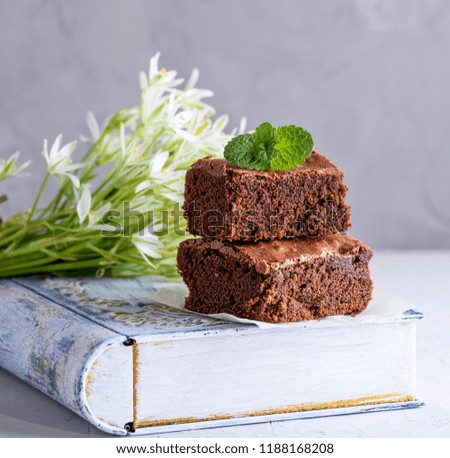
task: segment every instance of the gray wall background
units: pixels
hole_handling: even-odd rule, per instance
[[[85,131],[85,114],[90,109],[101,119],[120,108],[138,103],[138,71],[147,69],[149,58],[158,51],[162,51],[161,64],[187,78],[194,66],[200,69],[199,86],[213,90],[215,95],[211,102],[219,114],[228,113],[234,126],[246,114],[249,129],[266,120],[278,125],[294,123],[306,127],[313,135],[317,149],[328,156],[345,171],[353,222],[352,234],[376,248],[450,248],[450,3],[446,0],[239,0],[75,0],[0,0],[0,156],[5,157],[20,149],[23,159],[33,158],[32,177],[2,183],[0,191],[9,193],[10,200],[0,207],[2,217],[30,207],[45,169],[40,154],[43,138],[53,139],[61,131],[69,141]]]

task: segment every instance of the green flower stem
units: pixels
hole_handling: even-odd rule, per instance
[[[8,261],[10,262],[15,259],[24,255],[29,255],[33,253],[38,252],[43,248],[51,247],[55,247],[56,244],[63,245],[63,244],[78,243],[83,240],[84,237],[79,237],[75,238],[70,236],[71,237],[50,236],[52,237],[43,238],[29,244],[27,244],[21,248],[13,250],[15,252],[4,252],[0,254],[0,261]],[[92,237],[86,236],[84,239],[89,240],[92,240]]]
[[[24,226],[18,232],[17,236],[7,250],[9,251],[13,251],[17,245],[21,242],[27,233],[29,224],[35,212],[40,199],[42,195],[44,189],[48,181],[50,174],[48,170],[45,175],[34,202],[28,216]]]
[[[42,213],[42,216],[47,215],[48,213],[52,214],[57,211],[57,210],[60,205],[61,199],[64,197],[65,193],[65,186],[61,186],[59,189],[57,194],[54,199],[47,207]]]
[[[87,180],[98,165],[97,161],[93,161],[91,160],[94,153],[98,153],[101,148],[106,141],[108,136],[114,133],[119,128],[123,121],[122,116],[131,109],[124,109],[119,111],[116,115],[112,116],[105,128],[98,139],[92,145],[86,153],[83,158],[81,162],[88,163],[81,173],[80,180],[82,182],[87,181]]]
[[[4,234],[0,234],[0,247],[1,247],[8,244],[12,241],[16,239],[18,235],[16,226],[14,227],[10,229],[12,230],[7,232],[9,232],[13,231],[13,234],[9,235],[8,237],[4,237]]]
[[[55,259],[47,256],[46,257],[38,259],[34,261],[24,262],[15,264],[13,268],[4,268],[0,269],[0,275],[3,275],[3,272],[8,272],[8,273],[12,270],[21,270],[31,268],[37,266],[41,266],[55,262]]]
[[[35,221],[30,221],[27,228],[28,242],[31,242],[32,235],[30,234],[33,230],[42,228],[44,226],[48,230],[54,231],[56,227],[52,227],[48,222],[52,220],[57,219],[62,215],[67,214],[67,210],[62,212],[56,213],[47,219],[47,221],[43,221],[39,220]],[[19,236],[20,230],[18,230],[17,226],[13,226],[7,228],[0,232],[0,247],[7,245],[13,241]],[[10,233],[13,232],[9,236],[5,236]],[[41,239],[41,237],[38,238]]]
[[[65,271],[78,270],[88,268],[98,268],[104,260],[103,258],[94,258],[86,261],[62,262],[54,263],[54,258],[49,262],[45,262],[35,267],[31,267],[24,264],[20,266],[15,266],[14,268],[4,269],[0,269],[0,276],[5,277],[9,277],[33,274],[36,273],[47,273]]]
[[[92,202],[93,208],[102,200],[112,192],[116,189],[115,182],[111,183],[112,179],[126,164],[127,158],[123,157],[121,160],[116,162],[109,170],[105,178],[101,184],[96,190],[92,197]],[[141,129],[138,128],[131,138],[126,141],[126,147],[130,145],[136,137],[141,137]],[[159,132],[152,141],[151,144],[153,146],[162,132],[161,128]],[[104,189],[108,183],[110,185],[108,188]]]
[[[50,174],[48,170],[45,175],[42,183],[40,187],[37,195],[35,200],[29,213],[28,218],[25,224],[25,228],[28,225],[32,218],[35,212],[45,187],[47,183],[50,176]]]
[[[111,184],[111,180],[113,176],[119,172],[123,166],[125,162],[125,158],[120,161],[119,164],[111,167],[105,179],[101,184],[96,190],[92,197],[92,203],[93,209],[101,201],[112,192],[115,188],[115,184]],[[110,186],[105,190],[104,188],[108,185]]]
[[[66,199],[63,203],[62,207],[64,207],[64,203],[67,203],[68,191],[65,186],[61,186],[57,194],[51,203],[47,207],[42,214],[45,215],[50,212],[50,214],[56,211],[61,204],[61,200],[65,195]],[[83,157],[81,162],[85,163],[88,162],[90,158],[95,151],[99,144],[103,141],[106,134],[107,134],[107,130],[105,130],[95,143],[93,143]],[[82,174],[80,181],[86,180],[87,176],[92,173],[95,169],[97,165],[93,162],[94,163],[90,163],[83,169]],[[72,191],[69,189],[70,193]]]

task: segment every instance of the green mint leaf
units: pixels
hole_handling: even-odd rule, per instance
[[[277,142],[274,147],[278,154],[270,161],[271,169],[279,171],[288,170],[296,167],[307,159],[311,154],[314,144],[311,135],[305,130],[294,125],[290,125],[286,126],[280,127],[277,130]]]
[[[277,141],[277,130],[268,122],[266,122],[257,127],[254,133],[255,148],[254,155],[257,155],[259,158],[259,162],[262,167],[261,170],[268,170],[270,167],[270,161],[278,154],[274,147]]]
[[[275,129],[270,123],[266,122],[257,127],[253,134],[246,134],[240,135],[232,139],[226,146],[224,152],[224,157],[233,164],[245,169],[265,171],[270,169],[276,171],[288,170],[296,167],[310,156],[313,148],[313,141],[310,134],[302,128],[293,125],[285,126]]]
[[[278,154],[274,148],[277,136],[276,131],[269,122],[265,122],[258,127],[253,134],[248,134],[240,135],[231,140],[226,146],[224,152],[224,157],[230,162],[242,168],[253,170],[258,170],[263,171],[269,169],[271,160]]]
[[[236,137],[229,141],[224,150],[224,157],[230,162],[238,167],[253,170],[260,170],[254,166],[257,166],[257,162],[254,157],[254,151],[255,147],[254,136],[251,134],[244,134]]]

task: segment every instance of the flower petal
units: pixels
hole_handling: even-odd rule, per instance
[[[63,135],[60,133],[56,138],[52,145],[49,156],[50,160],[51,161],[57,154],[59,152],[62,141]]]
[[[60,174],[68,177],[72,182],[75,188],[79,188],[80,186],[80,181],[78,177],[70,173],[61,172]]]
[[[139,76],[140,86],[141,90],[143,90],[147,88],[148,86],[148,80],[147,76],[144,72],[140,72]]]
[[[79,218],[80,224],[83,224],[91,209],[91,201],[92,203],[91,193],[88,186],[84,185],[83,184],[80,198],[77,204],[77,213]]]
[[[150,176],[154,176],[159,174],[167,161],[167,160],[169,156],[169,152],[165,151],[158,151],[154,156],[152,160],[151,168],[150,172]]]
[[[92,137],[92,140],[97,140],[100,136],[100,128],[98,123],[93,112],[89,111],[86,116],[86,121],[87,125]]]
[[[57,153],[59,158],[63,157],[64,158],[69,158],[72,153],[75,149],[77,145],[77,141],[75,140],[63,146]]]
[[[199,75],[199,70],[196,68],[194,68],[191,74],[190,78],[187,83],[185,87],[185,90],[188,90],[194,88],[198,81]]]
[[[149,180],[145,180],[143,181],[137,185],[135,189],[135,193],[138,194],[142,191],[143,191],[151,187],[151,183]]]
[[[50,159],[48,149],[48,140],[46,139],[44,139],[43,151],[41,153],[43,157],[47,164],[47,166],[50,166]]]
[[[150,60],[149,67],[149,80],[151,81],[159,72],[158,67],[158,63],[161,52],[157,52]]]

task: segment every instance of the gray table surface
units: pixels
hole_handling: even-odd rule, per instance
[[[450,437],[450,251],[377,251],[371,263],[371,267],[375,286],[378,290],[398,294],[410,301],[414,308],[425,314],[425,319],[418,323],[417,344],[417,396],[427,404],[417,409],[267,423],[263,424],[190,431],[160,435],[158,437]],[[108,437],[73,413],[0,368],[0,437]]]

